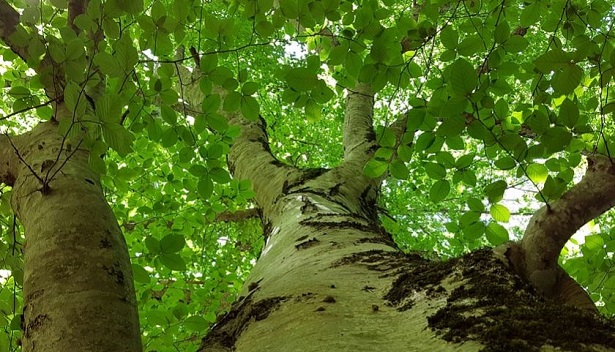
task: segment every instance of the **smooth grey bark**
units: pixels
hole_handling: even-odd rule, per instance
[[[24,265],[23,351],[101,351],[117,351],[134,352],[141,351],[141,340],[131,268],[126,244],[116,220],[103,195],[98,176],[88,168],[88,152],[66,141],[58,133],[56,123],[46,121],[29,132],[15,137],[3,137],[0,141],[0,181],[12,186],[12,206],[24,229],[25,241],[23,245]]]

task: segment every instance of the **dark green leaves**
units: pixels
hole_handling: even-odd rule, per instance
[[[438,203],[446,198],[450,192],[451,189],[450,182],[446,180],[439,180],[434,183],[430,189],[429,193],[429,197],[434,203]]]
[[[450,88],[454,94],[465,96],[471,93],[475,89],[478,82],[477,70],[467,61],[464,59],[459,59],[448,67],[449,72]]]

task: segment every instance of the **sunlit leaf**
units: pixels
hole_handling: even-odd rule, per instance
[[[490,208],[490,213],[492,217],[495,221],[502,222],[508,222],[510,219],[510,214],[511,216],[509,209],[505,206],[501,204],[492,204]]]

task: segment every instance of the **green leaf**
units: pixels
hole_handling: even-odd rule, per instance
[[[228,93],[224,100],[223,108],[225,111],[232,112],[238,110],[242,105],[242,96],[239,92],[233,91]]]
[[[130,132],[123,126],[116,123],[104,123],[102,129],[105,142],[121,156],[123,157],[132,151],[132,143],[134,138],[131,132]]]
[[[507,183],[502,180],[491,183],[484,188],[485,195],[488,197],[490,203],[496,203],[500,201],[503,197],[504,193],[507,188]]]
[[[528,27],[536,23],[540,19],[541,11],[541,2],[534,2],[526,6],[525,6],[521,13],[520,20],[520,25],[524,27]]]
[[[417,131],[419,128],[423,123],[424,122],[426,113],[425,114],[425,109],[419,108],[413,108],[407,112],[407,117],[406,126],[408,131]]]
[[[384,126],[386,127],[379,127],[377,133],[377,140],[380,146],[384,147],[393,148],[396,144],[397,140],[396,139],[395,134],[391,128]]]
[[[553,49],[541,55],[533,61],[535,66],[541,73],[549,73],[553,71],[556,71],[570,64],[571,60],[570,55],[561,49]]]
[[[165,254],[176,253],[180,251],[184,248],[186,242],[184,236],[171,234],[164,237],[160,242],[161,253]]]
[[[483,50],[484,50],[484,44],[482,38],[477,35],[471,35],[462,40],[457,47],[459,54],[466,56],[471,56]]]
[[[561,71],[556,72],[553,77],[552,84],[554,90],[557,94],[561,95],[565,95],[573,93],[576,88],[580,84],[584,74],[583,70],[578,65],[574,64],[570,64],[563,67]]]
[[[113,56],[111,54],[104,52],[100,52],[94,56],[94,64],[99,67],[102,73],[108,75],[112,77],[120,77],[124,75],[124,72]]]
[[[133,277],[136,282],[147,284],[151,281],[151,279],[148,271],[144,269],[141,265],[136,264],[132,264],[132,267]]]
[[[510,213],[509,209],[505,206],[501,204],[492,204],[490,208],[490,213],[492,217],[495,221],[502,222],[508,222],[510,219],[511,214]]]
[[[255,82],[246,82],[242,87],[242,93],[245,97],[246,96],[252,95],[256,93],[259,87],[259,84]]]
[[[431,200],[435,203],[437,203],[443,200],[447,197],[450,192],[451,187],[449,181],[445,180],[439,180],[433,184],[429,192],[429,196]]]
[[[145,239],[145,243],[146,247],[150,253],[155,254],[159,254],[160,252],[160,243],[157,239],[152,236],[147,236]]]
[[[178,254],[174,253],[169,254],[163,254],[157,257],[162,264],[166,267],[171,270],[180,271],[186,271],[186,264],[182,257]]]
[[[285,77],[287,83],[289,87],[295,90],[300,91],[308,91],[313,89],[317,85],[318,79],[316,73],[306,68],[292,68],[294,69],[289,69]]]
[[[584,246],[591,251],[595,251],[602,250],[604,247],[604,241],[601,235],[599,234],[593,234],[585,236],[585,242]]]
[[[502,170],[508,170],[512,169],[517,166],[517,164],[516,160],[509,156],[507,156],[497,160],[494,162],[495,166]]]
[[[446,170],[442,165],[435,163],[427,163],[424,165],[426,173],[430,178],[438,180],[446,177]]]
[[[470,94],[476,87],[478,80],[477,71],[469,62],[462,58],[460,58],[449,66],[449,72],[450,86],[453,93],[464,96]]]
[[[201,177],[201,178],[198,183],[197,188],[198,193],[200,197],[204,200],[206,200],[210,198],[213,193],[213,184],[212,180],[208,177]]]
[[[175,125],[177,122],[177,114],[175,110],[168,105],[164,104],[160,106],[161,112],[161,116],[165,122],[166,122],[171,125]]]
[[[543,145],[546,147],[547,153],[554,153],[562,150],[569,145],[572,139],[572,134],[564,127],[556,126],[551,128],[550,128],[542,135],[540,139]]]
[[[217,183],[222,184],[229,183],[231,180],[230,174],[225,169],[218,167],[216,167],[209,170],[209,174],[212,180]]]
[[[445,48],[453,50],[457,48],[459,37],[459,36],[458,32],[449,25],[444,28],[440,33],[440,40],[442,44]]]
[[[507,21],[504,20],[499,23],[495,29],[494,34],[496,43],[504,43],[510,36],[511,30],[509,25]]]
[[[487,239],[492,246],[497,246],[509,241],[509,235],[507,230],[501,225],[495,222],[490,222],[487,226],[485,230],[485,234]]]
[[[191,316],[184,320],[182,324],[182,326],[191,331],[198,332],[205,330],[210,326],[210,323],[202,317],[200,316],[194,315],[196,316]]]
[[[405,163],[400,160],[395,159],[397,160],[393,160],[389,166],[389,171],[392,176],[398,179],[403,180],[407,179],[409,176],[409,171]]]
[[[260,112],[260,107],[257,101],[254,97],[248,96],[243,96],[240,101],[240,110],[242,114],[245,118],[249,120],[254,121],[258,120]],[[226,99],[225,102],[226,104]]]
[[[388,167],[388,163],[386,162],[374,159],[371,159],[371,160],[367,162],[363,170],[364,175],[365,175],[371,178],[377,178],[381,176],[387,171]]]
[[[476,198],[468,198],[466,202],[467,203],[470,210],[479,214],[483,212],[485,209],[485,207],[482,201]]]
[[[567,98],[561,103],[558,117],[558,121],[568,127],[573,128],[576,124],[580,117],[579,113],[579,109],[577,105],[572,101]]]
[[[144,5],[143,0],[132,0],[128,1],[122,0],[114,0],[117,2],[117,6],[121,9],[132,15],[136,15],[142,12],[143,10]]]
[[[413,149],[410,146],[406,145],[400,145],[397,149],[397,155],[400,160],[404,162],[409,162],[412,158],[413,153]]]
[[[420,135],[417,139],[415,146],[416,151],[422,151],[427,149],[433,145],[436,139],[434,133],[430,132],[425,132]]]
[[[525,171],[526,171],[528,177],[535,183],[543,183],[546,181],[548,174],[548,170],[546,166],[542,164],[535,163],[531,163],[533,164],[528,165]]]
[[[465,128],[465,120],[460,116],[457,115],[446,118],[438,128],[435,135],[446,137],[451,137],[456,136],[462,133]]]
[[[9,95],[17,99],[30,96],[31,94],[30,90],[27,88],[23,86],[15,85],[17,86],[12,86],[10,90],[8,92]],[[72,83],[76,85],[74,82],[70,82]]]

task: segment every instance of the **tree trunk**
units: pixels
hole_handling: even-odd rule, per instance
[[[141,351],[141,343],[131,268],[126,243],[114,216],[103,195],[98,176],[88,168],[88,152],[59,136],[56,123],[47,122],[20,136],[0,139],[0,181],[12,186],[12,206],[25,231],[24,256],[24,290],[23,351],[101,351]]]
[[[236,351],[398,351],[480,351],[528,351],[551,350],[584,351],[615,350],[615,338],[613,326],[589,312],[547,301],[489,250],[482,250],[448,262],[432,262],[413,254],[407,255],[400,252],[375,218],[375,206],[369,203],[369,190],[353,193],[347,190],[361,188],[347,180],[358,179],[342,169],[334,169],[312,180],[306,179],[280,193],[270,210],[265,216],[264,226],[267,243],[259,260],[253,270],[242,295],[230,313],[221,319],[204,339],[199,352]],[[342,203],[339,194],[346,194]]]
[[[348,94],[344,126],[344,162],[334,169],[299,170],[281,163],[270,153],[264,120],[248,121],[236,113],[225,113],[229,123],[240,126],[241,132],[229,152],[229,167],[235,178],[251,180],[262,215],[266,244],[241,295],[230,312],[222,317],[202,341],[200,352],[253,351],[285,352],[336,351],[556,351],[615,351],[615,327],[592,311],[562,304],[536,289],[525,276],[519,275],[512,260],[519,249],[518,244],[501,251],[481,250],[447,262],[429,261],[415,254],[403,254],[380,224],[376,204],[381,180],[364,177],[362,169],[378,148],[372,122],[373,95],[368,87],[360,86]],[[394,133],[403,134],[403,127]],[[402,121],[394,129],[406,124]]]

